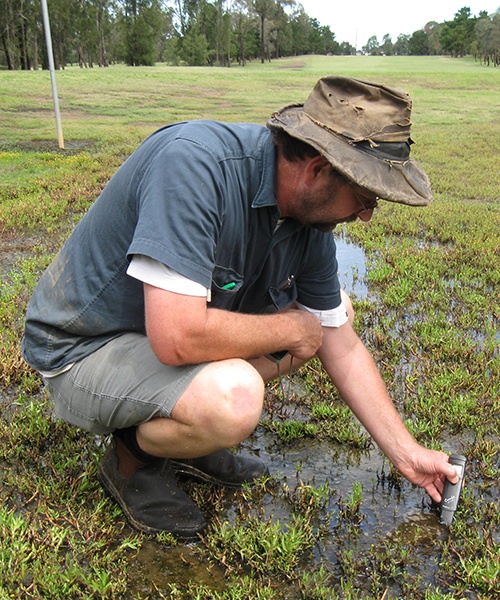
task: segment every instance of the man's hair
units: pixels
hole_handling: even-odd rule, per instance
[[[287,161],[294,162],[315,156],[319,154],[317,150],[308,144],[290,135],[283,130],[279,129],[273,131],[274,144]]]
[[[290,135],[283,130],[279,129],[273,131],[273,141],[278,150],[288,162],[296,162],[307,158],[311,158],[320,154],[314,147]],[[330,174],[331,178],[338,183],[349,183],[349,179],[332,166]]]

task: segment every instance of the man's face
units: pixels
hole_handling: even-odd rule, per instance
[[[354,184],[336,181],[333,185],[324,185],[315,189],[298,190],[293,205],[288,207],[287,216],[296,220],[307,226],[324,232],[333,231],[338,224],[354,221],[358,218],[364,221],[369,221],[377,204],[377,198],[369,192]]]

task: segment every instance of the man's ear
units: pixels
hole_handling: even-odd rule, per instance
[[[330,177],[330,174],[332,167],[329,161],[322,155],[318,154],[313,157],[307,158],[305,162],[305,168],[304,172],[305,178],[307,183],[312,183],[326,176]]]

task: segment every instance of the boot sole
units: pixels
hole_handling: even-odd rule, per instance
[[[194,480],[201,483],[207,483],[220,486],[237,489],[242,487],[244,485],[248,485],[252,486],[256,484],[253,479],[239,483],[223,481],[212,476],[192,466],[171,459],[170,462],[177,475],[186,478]]]

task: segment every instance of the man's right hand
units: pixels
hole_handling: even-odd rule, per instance
[[[291,325],[288,329],[290,330],[291,340],[287,348],[288,352],[294,357],[302,361],[306,361],[315,356],[322,344],[323,336],[323,332],[320,320],[312,314],[306,311],[292,308],[279,313],[291,320]]]

